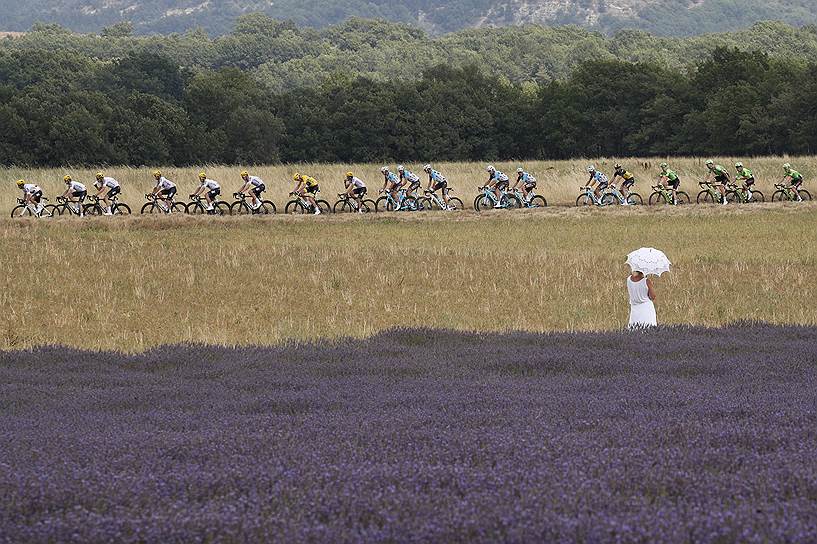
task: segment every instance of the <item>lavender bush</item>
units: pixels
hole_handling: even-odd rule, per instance
[[[817,534],[817,329],[745,325],[720,330],[666,329],[646,333],[477,335],[434,331],[393,331],[368,340],[281,348],[228,349],[194,346],[166,347],[136,357],[51,348],[0,355],[0,540],[10,542],[413,541],[552,542],[816,542]]]

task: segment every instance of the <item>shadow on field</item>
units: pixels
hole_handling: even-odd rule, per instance
[[[813,453],[817,448],[817,329],[743,324],[721,329],[673,328],[652,331],[574,334],[474,334],[427,330],[394,330],[367,339],[270,348],[165,347],[134,356],[50,348],[0,354],[0,535],[11,541],[359,541],[814,541],[817,537],[817,468]]]

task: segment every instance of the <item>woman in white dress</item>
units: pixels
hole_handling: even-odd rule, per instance
[[[656,310],[653,302],[656,298],[653,282],[640,271],[635,271],[627,278],[627,285],[629,296],[630,307],[629,328],[657,326]]]

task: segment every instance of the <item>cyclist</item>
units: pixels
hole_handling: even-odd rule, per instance
[[[157,182],[151,194],[165,202],[168,213],[172,213],[173,199],[177,191],[176,185],[162,175],[161,171],[157,170],[152,174]]]
[[[735,165],[736,173],[736,177],[735,181],[742,183],[742,187],[746,194],[746,201],[748,202],[752,200],[752,186],[754,185],[755,181],[752,171],[745,167],[742,162],[737,162]]]
[[[62,195],[62,198],[67,199],[71,202],[75,202],[78,204],[77,208],[77,212],[80,217],[84,217],[83,203],[87,195],[87,189],[84,184],[74,181],[70,175],[67,175],[63,177],[66,189]]]
[[[802,202],[802,198],[799,192],[799,189],[804,180],[802,174],[792,168],[792,167],[789,163],[785,163],[783,167],[785,175],[780,184],[784,183],[788,180],[790,183],[790,188],[796,197],[796,201]]]
[[[408,170],[407,171],[403,165],[398,165],[398,171],[400,180],[402,186],[408,184],[407,193],[417,197],[416,191],[421,187],[421,180],[419,176]]]
[[[730,176],[726,168],[720,165],[716,165],[713,160],[710,159],[706,161],[706,166],[708,170],[707,174],[704,180],[705,183],[709,183],[711,179],[718,183],[718,188],[721,195],[721,201],[722,205],[727,205],[726,194],[726,185],[730,180]]]
[[[664,162],[660,164],[661,171],[658,182],[660,186],[671,188],[672,194],[673,205],[677,205],[677,191],[680,186],[680,180],[676,172],[670,169],[668,163]]]
[[[446,210],[450,210],[454,209],[450,205],[449,201],[447,183],[447,179],[439,172],[433,169],[429,163],[423,166],[423,171],[429,176],[429,180],[427,190],[433,192],[440,190],[443,198]]]
[[[242,194],[250,194],[251,198],[250,206],[252,210],[257,210],[261,205],[261,195],[266,189],[264,182],[258,176],[250,176],[247,171],[241,172],[241,177],[244,183],[238,192]]]
[[[521,182],[522,184],[521,188],[525,202],[526,203],[528,202],[532,196],[532,192],[535,187],[537,182],[536,178],[527,172],[520,166],[517,170],[517,179],[512,188],[514,191]]]
[[[206,172],[202,172],[198,174],[200,184],[191,196],[192,197],[198,196],[204,192],[207,204],[206,210],[209,215],[215,214],[214,205],[215,200],[221,193],[221,188],[219,183],[214,180],[208,178]]]
[[[594,188],[595,185],[594,193],[597,203],[600,203],[601,195],[602,191],[608,187],[609,181],[606,175],[596,169],[594,165],[587,166],[587,171],[590,176],[586,184],[588,188]]]
[[[610,184],[615,188],[618,177],[622,179],[622,183],[620,191],[622,196],[622,205],[630,205],[628,198],[630,189],[632,188],[635,182],[635,178],[633,174],[625,169],[622,165],[617,163],[614,167],[614,176]]]
[[[297,183],[293,193],[306,199],[314,209],[314,214],[317,215],[322,213],[317,203],[315,196],[319,190],[319,185],[318,181],[311,177],[296,172],[293,177],[293,180]]]
[[[384,176],[384,185],[381,192],[389,192],[395,202],[399,202],[398,193],[404,183],[400,176],[390,171],[390,170],[387,166],[383,166],[380,171]]]
[[[96,181],[94,185],[97,189],[96,197],[102,197],[105,207],[103,214],[106,215],[112,215],[111,198],[117,195],[121,192],[121,187],[118,181],[114,178],[105,176],[101,171],[96,174]]]
[[[364,213],[362,206],[362,201],[363,197],[367,192],[367,186],[361,179],[355,176],[352,171],[346,173],[346,178],[344,181],[347,196],[353,198],[357,203],[358,213]]]
[[[43,191],[37,184],[27,183],[23,180],[18,180],[16,183],[17,187],[23,191],[23,199],[26,205],[35,216],[39,217],[42,213],[44,205],[41,201],[43,196]]]
[[[501,199],[501,193],[509,184],[509,177],[502,172],[497,170],[493,165],[489,165],[486,169],[489,175],[489,178],[486,186],[492,189],[496,198],[496,202],[493,208],[502,208]]]

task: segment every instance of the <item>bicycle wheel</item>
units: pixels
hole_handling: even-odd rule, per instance
[[[230,206],[227,202],[219,201],[214,204],[213,212],[214,210],[214,215],[225,216],[230,215],[231,211]]]
[[[323,213],[330,213],[332,212],[332,208],[327,200],[316,200],[316,203],[318,207],[321,211]]]
[[[58,206],[51,204],[44,206],[41,217],[48,218],[52,218],[61,216],[61,210]]]
[[[778,202],[787,201],[788,199],[787,195],[786,194],[783,190],[778,190],[773,193],[771,200],[773,202]]]
[[[476,211],[481,211],[493,209],[494,203],[492,199],[488,196],[483,194],[476,197],[474,203],[474,207]]]
[[[734,204],[738,204],[742,203],[742,200],[740,196],[736,191],[732,190],[733,191],[728,191],[725,196],[728,203]]]
[[[510,194],[506,194],[506,204],[507,209],[518,209],[522,207],[522,204],[520,200],[516,195]]]
[[[594,205],[594,201],[588,194],[582,194],[577,197],[576,204],[577,207],[591,206]]]
[[[242,200],[234,202],[231,206],[231,215],[250,215],[251,211],[247,203]]]
[[[748,203],[761,203],[765,202],[765,197],[763,193],[759,191],[752,191],[752,196],[750,200],[748,200]]]
[[[808,191],[804,189],[801,189],[798,191],[803,201],[811,201],[812,199],[811,195]]]
[[[401,210],[408,211],[417,211],[419,208],[419,203],[417,199],[413,196],[409,196],[404,198],[401,204]]]
[[[695,201],[699,204],[714,204],[715,202],[712,195],[709,191],[703,190],[698,193]]]
[[[185,204],[180,202],[174,202],[171,209],[173,213],[178,213],[185,214],[187,213],[187,209]]]
[[[626,201],[631,205],[642,205],[644,204],[643,199],[640,194],[632,192],[628,194]]]
[[[291,214],[301,214],[306,213],[306,210],[299,200],[290,200],[285,206],[284,212],[288,215]]]
[[[33,214],[27,205],[18,205],[12,209],[11,213],[11,217],[14,218],[25,217],[29,217],[33,215]]]
[[[186,213],[193,215],[201,215],[205,214],[207,210],[205,209],[204,205],[200,202],[189,202],[186,207]]]
[[[275,214],[277,210],[273,202],[268,200],[262,200],[260,205],[254,212],[255,214],[264,215]]]
[[[99,203],[90,203],[84,206],[84,211],[85,215],[94,216],[99,216],[103,215],[103,209]]]
[[[686,192],[682,191],[678,191],[676,194],[676,204],[680,205],[689,204],[691,203],[691,200],[689,196]]]
[[[347,200],[338,200],[333,206],[333,213],[346,213],[351,212],[351,206]]]
[[[450,197],[449,200],[449,207],[453,209],[454,210],[463,210],[464,208],[464,204],[460,198],[456,197]]]
[[[380,196],[375,202],[375,208],[378,212],[387,211],[393,211],[393,205],[389,199],[385,196]]]
[[[547,207],[547,201],[543,196],[539,195],[534,195],[531,199],[528,204],[529,207],[534,208]]]
[[[601,206],[613,206],[618,205],[620,201],[614,194],[608,193],[602,196],[601,201]]]
[[[117,203],[112,206],[112,215],[129,215],[132,213],[130,208],[128,205],[121,203]]]
[[[143,214],[154,214],[159,212],[155,203],[153,202],[149,202],[145,204],[141,207],[140,213]]]

